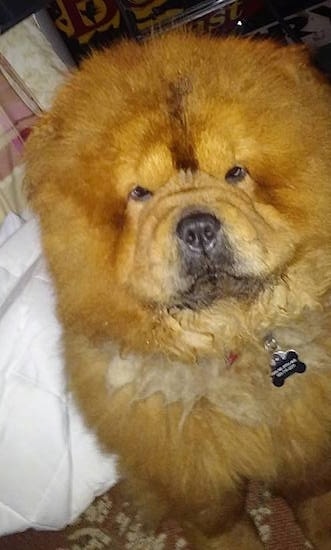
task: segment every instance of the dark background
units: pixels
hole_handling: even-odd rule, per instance
[[[0,34],[24,18],[42,8],[46,8],[55,26],[77,64],[93,48],[104,47],[117,40],[124,35],[137,39],[142,39],[150,33],[151,29],[161,31],[167,28],[184,24],[197,30],[221,35],[230,33],[271,37],[282,42],[302,42],[308,44],[322,69],[331,75],[331,0],[322,1],[310,0],[235,0],[225,7],[217,8],[212,0],[125,0],[55,0],[51,1],[35,0],[0,0]],[[209,13],[203,13],[207,5]]]

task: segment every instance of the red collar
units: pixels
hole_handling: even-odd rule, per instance
[[[230,352],[227,356],[227,359],[226,357],[228,367],[232,366],[234,362],[238,359],[239,356],[240,355],[234,352]]]

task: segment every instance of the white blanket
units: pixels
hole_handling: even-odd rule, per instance
[[[101,452],[94,437],[86,427],[66,388],[60,340],[61,330],[55,316],[53,288],[42,256],[37,221],[32,218],[25,223],[12,213],[6,220],[0,230],[0,536],[32,527],[40,529],[58,529],[73,521],[89,504],[95,496],[103,492],[117,481],[115,458],[107,456]]]

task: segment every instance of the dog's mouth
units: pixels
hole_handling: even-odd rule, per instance
[[[229,268],[223,270],[210,267],[209,265],[205,273],[200,273],[193,276],[191,282],[186,290],[180,292],[174,297],[171,306],[177,309],[189,309],[194,311],[209,307],[215,302],[223,299],[230,298],[247,302],[255,300],[262,291],[271,283],[271,279],[245,275],[239,275]]]
[[[223,224],[213,214],[202,212],[195,212],[182,218],[177,227],[177,236],[178,254],[180,265],[180,288],[174,296],[173,305],[178,308],[196,310],[210,306],[215,302],[227,298],[233,298],[240,300],[253,301],[271,280],[269,278],[245,273],[245,263],[238,253],[231,244]]]

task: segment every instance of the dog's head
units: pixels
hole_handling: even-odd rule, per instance
[[[171,34],[142,44],[124,43],[91,57],[63,88],[50,111],[35,128],[27,148],[28,189],[33,207],[40,216],[45,248],[58,289],[61,316],[68,327],[91,336],[114,337],[130,347],[142,349],[159,346],[185,353],[185,347],[200,348],[197,334],[218,332],[224,336],[233,316],[257,325],[260,317],[272,322],[321,299],[330,286],[331,187],[330,182],[330,96],[328,86],[310,66],[307,55],[301,49],[278,46],[272,43],[230,38],[221,40],[187,34]],[[182,340],[177,336],[183,332],[190,335]]]

